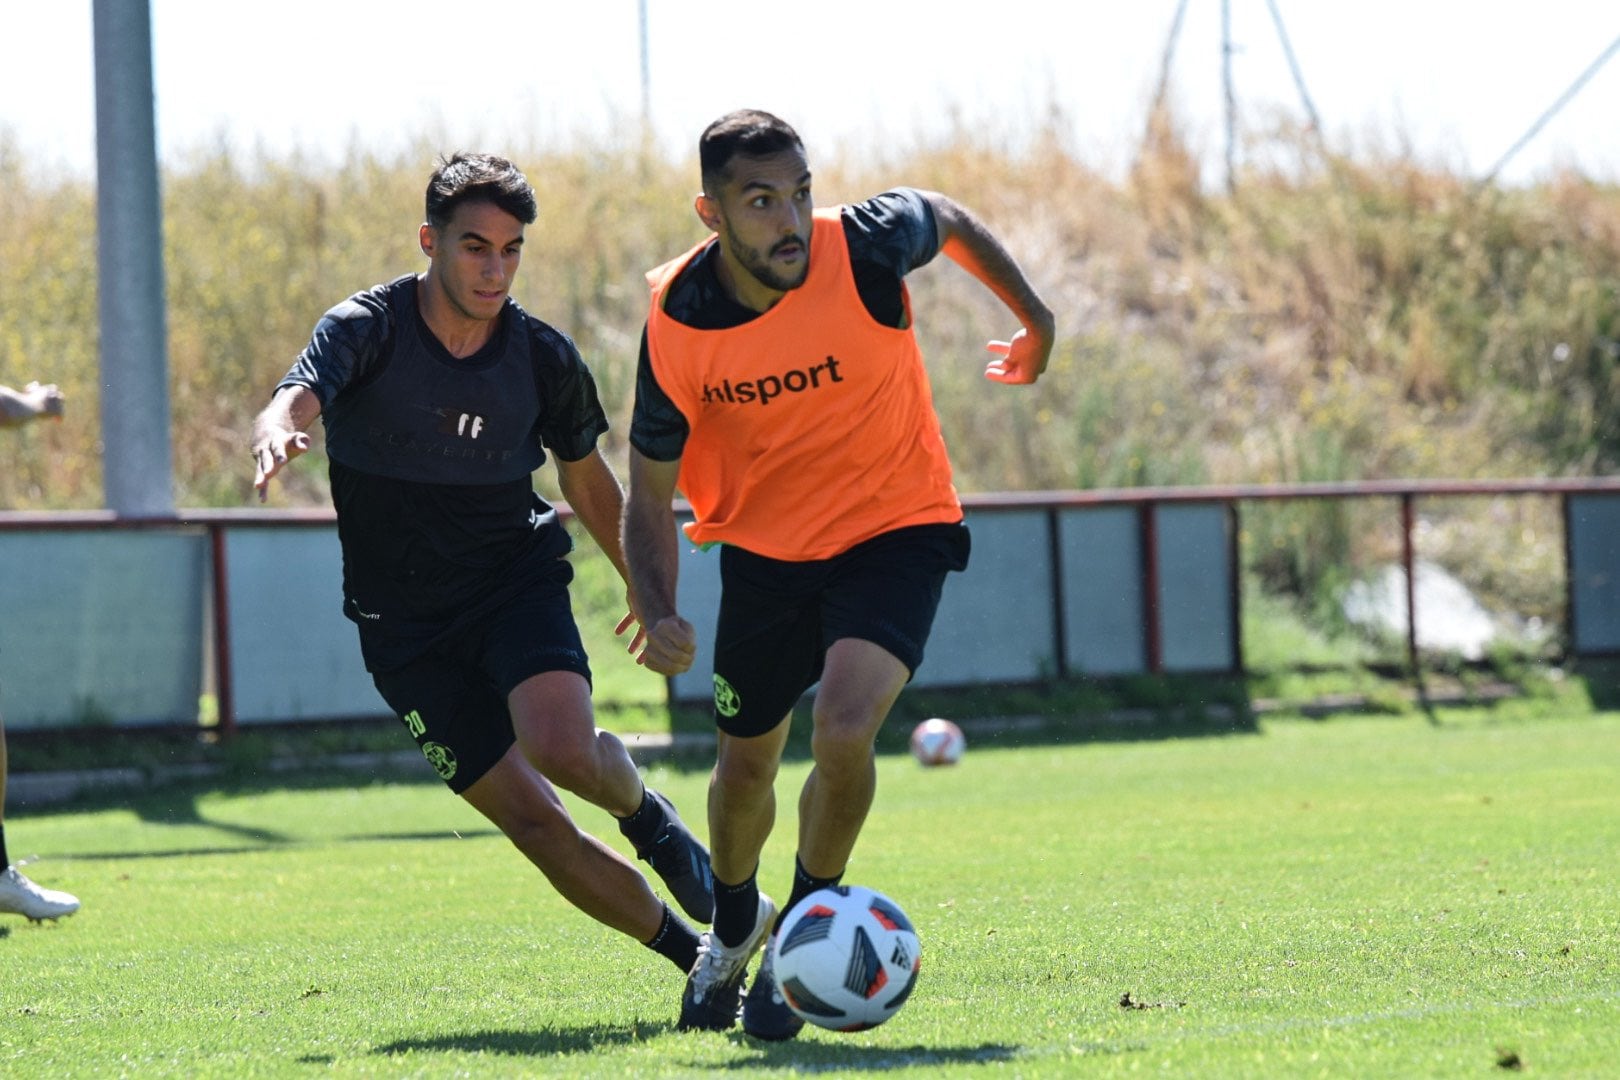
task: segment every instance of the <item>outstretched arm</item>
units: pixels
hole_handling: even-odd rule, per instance
[[[629,489],[623,521],[623,545],[636,607],[646,634],[646,645],[636,661],[663,675],[676,675],[689,669],[696,654],[695,628],[678,614],[675,599],[680,555],[672,503],[679,469],[679,461],[663,462],[652,459],[631,448],[629,462]]]
[[[0,385],[0,427],[17,427],[31,421],[51,417],[61,418],[64,407],[64,399],[56,385],[31,382],[21,391]]]
[[[309,449],[311,442],[304,430],[320,415],[321,407],[319,399],[313,391],[302,385],[288,385],[278,390],[270,403],[254,421],[251,446],[255,465],[254,486],[260,502],[266,501],[269,480],[289,462]]]
[[[933,209],[941,243],[940,251],[986,285],[1020,322],[1021,328],[1008,342],[992,341],[988,347],[1000,356],[986,367],[986,377],[999,382],[1021,384],[1033,383],[1046,369],[1055,336],[1055,318],[1005,247],[971,211],[947,196],[934,192],[921,192]]]

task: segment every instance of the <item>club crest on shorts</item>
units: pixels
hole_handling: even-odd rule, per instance
[[[715,674],[713,678],[715,707],[717,712],[724,717],[734,717],[740,710],[740,696],[730,684],[719,674]]]
[[[447,747],[437,742],[430,741],[422,744],[422,752],[428,761],[444,781],[448,781],[453,778],[457,770],[457,760],[453,752]]]

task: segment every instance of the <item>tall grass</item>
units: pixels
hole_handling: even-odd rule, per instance
[[[810,148],[822,203],[856,199],[901,182],[946,191],[977,210],[1007,242],[1059,314],[1059,340],[1048,377],[1034,392],[997,387],[982,380],[983,342],[1014,329],[990,294],[946,261],[910,279],[921,335],[964,491],[1286,480],[1594,474],[1620,464],[1620,189],[1567,174],[1521,189],[1475,191],[1464,178],[1396,154],[1328,154],[1296,132],[1276,131],[1250,147],[1234,194],[1211,190],[1173,117],[1157,117],[1126,180],[1108,180],[1071,148],[1060,112],[1035,137],[1013,148],[970,126],[909,146]],[[238,506],[247,495],[244,443],[249,422],[323,310],[353,291],[423,265],[414,237],[427,170],[440,147],[424,142],[391,158],[358,150],[338,167],[206,148],[168,169],[163,183],[176,498],[180,506]],[[691,208],[696,162],[670,159],[629,133],[587,136],[513,153],[535,182],[542,203],[515,294],[528,308],[572,333],[593,366],[614,423],[605,450],[622,464],[645,295],[642,273],[702,237]],[[101,505],[93,189],[84,181],[40,176],[0,130],[0,381],[55,380],[69,395],[68,422],[15,434],[0,474],[0,508],[71,508]],[[1279,555],[1268,547],[1255,570],[1276,588],[1320,592],[1343,564],[1338,549],[1295,546]],[[327,495],[318,453],[289,472],[278,505],[321,504]],[[1316,506],[1313,537],[1344,531],[1340,509]]]

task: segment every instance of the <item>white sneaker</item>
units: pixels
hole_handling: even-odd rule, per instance
[[[22,915],[33,921],[58,918],[75,913],[80,907],[80,901],[69,893],[42,888],[21,873],[14,865],[0,873],[0,912]]]
[[[769,897],[761,892],[754,926],[746,940],[735,948],[728,948],[709,930],[701,934],[698,958],[691,971],[683,994],[678,1029],[726,1030],[737,1022],[747,965],[768,936],[776,915],[776,907]]]

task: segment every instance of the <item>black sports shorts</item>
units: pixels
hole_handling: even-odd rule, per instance
[[[573,671],[591,681],[588,660],[571,609],[567,587],[573,576],[571,564],[559,558],[548,574],[482,618],[441,639],[425,653],[404,667],[373,673],[374,684],[450,789],[460,795],[500,760],[516,740],[506,698],[512,689],[533,675],[556,670]]]
[[[774,728],[810,687],[820,679],[828,646],[840,638],[869,640],[890,652],[914,675],[921,663],[947,572],[965,570],[971,547],[967,525],[960,523],[912,526],[881,534],[828,559],[799,562],[775,560],[727,544],[721,548],[721,594],[714,659],[715,721],[720,730],[733,736],[758,736]]]

